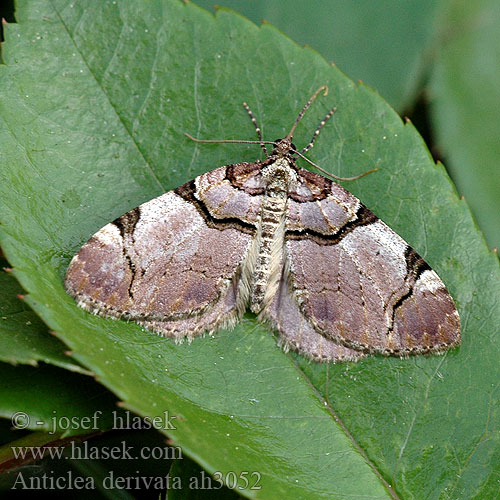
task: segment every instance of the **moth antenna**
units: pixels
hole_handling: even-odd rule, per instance
[[[311,140],[307,146],[302,149],[301,153],[303,154],[310,150],[313,146],[315,140],[326,123],[331,117],[335,112],[337,108],[335,107],[327,113],[316,129]]]
[[[250,108],[247,104],[248,103],[244,102],[243,105],[248,113],[251,119],[251,120],[255,127],[258,138],[260,142],[260,145],[264,152],[267,158],[268,152],[266,147],[263,141],[261,130],[258,125],[257,121],[254,116]]]
[[[291,140],[296,127],[301,120],[307,110],[314,101],[320,92],[324,90],[324,96],[328,95],[328,86],[324,85],[317,89],[316,91],[307,102],[297,117],[290,131],[285,138]]]
[[[209,140],[199,139],[194,137],[187,133],[184,133],[184,135],[195,142],[202,143],[235,143],[258,144],[269,144],[276,145],[276,142],[272,141],[265,141],[243,140]]]
[[[374,172],[378,170],[378,168],[371,169],[365,172],[353,177],[340,177],[325,170],[318,165],[313,162],[306,157],[300,152],[294,151],[297,155],[310,164],[328,176],[341,181],[351,181],[356,180],[370,173]]]

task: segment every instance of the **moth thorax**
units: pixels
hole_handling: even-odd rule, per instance
[[[286,196],[289,191],[297,182],[297,175],[294,169],[290,165],[289,161],[285,158],[278,158],[276,161],[266,166],[262,171],[263,178],[266,182],[266,192],[269,196],[278,197]]]

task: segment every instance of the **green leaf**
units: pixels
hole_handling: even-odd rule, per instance
[[[397,109],[402,111],[410,106],[424,80],[429,53],[435,42],[435,20],[443,2],[434,0],[375,1],[371,0],[337,0],[331,3],[320,0],[289,0],[285,3],[281,0],[222,0],[216,5],[235,9],[258,25],[264,20],[274,24],[300,44],[307,44],[322,54],[328,61],[332,61],[354,80],[360,79],[374,88]],[[209,9],[214,6],[213,0],[196,0],[197,4]]]
[[[439,55],[431,82],[432,96],[432,113],[439,144],[449,160],[449,166],[460,192],[464,194],[491,246],[500,247],[500,179],[498,167],[500,155],[500,144],[498,131],[500,100],[500,5],[496,0],[485,0],[478,2],[465,2],[451,1],[443,17],[442,36],[445,41]]]
[[[174,1],[151,1],[146,9],[136,2],[87,2],[84,10],[77,2],[24,2],[17,14],[19,25],[7,27],[4,56],[7,66],[0,70],[0,146],[5,155],[0,184],[1,243],[34,308],[105,385],[141,415],[165,415],[164,431],[208,472],[260,472],[262,491],[242,490],[242,494],[264,498],[455,498],[490,497],[496,495],[499,458],[498,366],[500,309],[498,260],[487,250],[465,204],[459,200],[442,167],[434,164],[419,135],[370,89],[356,85],[312,50],[302,49],[268,24],[259,29],[235,14],[221,10],[216,19],[195,6]],[[64,273],[73,254],[99,228],[122,213],[219,165],[257,158],[259,149],[240,145],[198,145],[184,138],[184,131],[205,138],[253,138],[254,130],[240,102],[249,102],[268,140],[285,135],[304,101],[323,83],[330,87],[329,97],[318,100],[297,129],[293,142],[306,145],[319,119],[335,104],[339,110],[323,130],[310,158],[338,175],[353,175],[377,167],[377,172],[345,186],[410,243],[440,274],[458,304],[464,328],[462,346],[442,357],[399,359],[372,358],[356,364],[319,365],[282,352],[269,332],[249,317],[232,331],[180,345],[145,332],[138,325],[95,317],[77,308],[63,290]]]
[[[115,417],[123,415],[116,405],[116,399],[103,387],[89,377],[46,365],[42,365],[36,368],[28,366],[13,366],[0,362],[0,417],[11,419],[13,427],[17,429],[41,430],[60,437],[96,432],[109,429],[114,425]]]
[[[15,472],[16,476],[20,471],[22,476],[26,469],[22,471],[16,470],[25,465],[32,462],[40,461],[41,455],[52,458],[49,448],[54,448],[53,454],[55,458],[58,452],[62,454],[62,449],[72,443],[78,444],[88,438],[89,434],[83,434],[76,436],[61,438],[61,434],[44,432],[31,432],[23,436],[5,443],[0,446],[0,491],[11,489],[15,480],[12,475],[5,475],[6,471],[10,473]],[[40,468],[38,472],[46,472]]]
[[[1,270],[7,267],[7,261],[0,258],[0,361],[36,365],[40,361],[53,364],[69,370],[87,374],[90,373],[66,354],[67,347],[60,341],[48,333],[47,328],[35,313],[16,296],[24,292],[14,277]]]

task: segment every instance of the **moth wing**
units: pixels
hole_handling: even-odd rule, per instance
[[[163,320],[165,321],[154,320],[138,321],[147,329],[166,336],[181,340],[186,337],[190,340],[197,335],[205,332],[210,334],[219,327],[233,327],[241,316],[243,311],[239,306],[239,282],[235,279],[223,294],[222,292],[220,299],[209,309],[201,313],[195,314],[188,317],[175,320]]]
[[[213,330],[219,325],[234,321],[244,313],[247,290],[238,285],[241,267],[255,233],[255,207],[237,201],[239,193],[227,191],[227,183],[222,183],[227,167],[222,167],[199,177],[187,184],[154,199],[123,215],[97,232],[74,257],[68,269],[65,282],[66,289],[83,308],[104,316],[131,319],[170,336],[195,335],[206,329]],[[218,220],[210,213],[218,209],[222,214]],[[213,181],[214,176],[221,179],[221,183],[207,182],[207,176]],[[218,196],[222,190],[225,196]]]
[[[280,343],[285,351],[294,350],[307,357],[316,361],[331,362],[357,361],[366,356],[364,353],[344,346],[317,332],[299,308],[298,304],[289,285],[288,270],[285,265],[277,292],[269,306],[264,310],[262,316],[258,318],[264,320],[280,334]]]
[[[316,331],[346,346],[372,353],[403,356],[411,354],[442,351],[460,342],[460,320],[453,301],[440,278],[406,242],[373,214],[355,197],[340,186],[317,174],[300,170],[298,188],[290,194],[285,246],[290,269],[290,278],[294,296],[302,313],[309,319]]]

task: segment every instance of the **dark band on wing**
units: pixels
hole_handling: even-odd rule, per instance
[[[121,236],[123,237],[128,234],[132,235],[135,229],[135,227],[140,218],[140,209],[141,208],[137,207],[119,217],[112,222],[120,231]]]
[[[300,240],[307,239],[312,240],[321,245],[334,245],[339,243],[346,236],[357,228],[375,223],[378,219],[373,213],[363,205],[360,205],[354,218],[349,221],[336,232],[327,235],[308,229],[302,231],[294,230],[285,231],[285,240]]]
[[[297,203],[307,203],[313,201],[317,201],[325,199],[332,194],[332,187],[333,181],[327,178],[304,169],[299,169],[299,177],[300,183],[308,189],[304,190],[301,190],[301,193],[293,190],[289,193],[289,197]],[[346,191],[339,185],[335,187],[338,190]]]
[[[122,252],[132,275],[128,289],[128,294],[131,300],[133,300],[132,288],[136,274],[136,268],[128,251],[126,237],[128,234],[134,243],[134,238],[133,236],[136,225],[140,218],[140,208],[137,207],[132,210],[115,219],[112,223],[119,229],[123,242]]]
[[[409,286],[409,290],[395,302],[392,309],[391,324],[386,333],[388,334],[393,331],[395,315],[398,309],[403,306],[406,300],[412,297],[415,284],[424,271],[431,270],[430,266],[423,259],[413,248],[407,245],[405,252],[406,267],[407,267],[405,279]]]
[[[430,266],[423,259],[414,249],[409,246],[408,245],[405,252],[405,256],[407,267],[407,275],[412,274],[415,278],[416,281],[425,270],[431,270]]]
[[[255,226],[235,217],[219,219],[212,216],[204,203],[195,196],[196,190],[195,180],[193,180],[175,189],[174,192],[179,196],[193,205],[204,220],[208,227],[222,230],[230,228],[234,228],[247,234],[254,234],[256,230]]]
[[[258,162],[253,163],[245,162],[242,163],[227,165],[225,179],[229,181],[233,187],[243,191],[252,196],[258,196],[264,194],[265,190],[264,186],[258,187],[252,187],[247,185],[249,178],[260,174],[262,168],[265,164]]]

